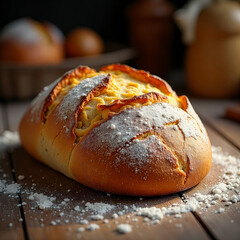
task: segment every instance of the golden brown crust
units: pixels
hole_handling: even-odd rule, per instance
[[[166,107],[168,103],[158,103],[140,108],[141,109],[145,108],[141,118],[137,118],[138,114],[143,112],[140,110],[132,109],[123,111],[117,115],[114,115],[106,121],[93,129],[82,140],[73,150],[70,165],[71,170],[75,179],[82,183],[95,189],[118,194],[135,195],[154,195],[167,194],[187,189],[199,183],[209,170],[211,163],[211,149],[208,140],[199,128],[197,122],[181,110],[175,107],[169,108],[165,113],[167,119],[171,118],[171,112],[179,116],[183,123],[179,124],[178,119],[168,123],[156,125],[147,115],[154,113],[152,118],[160,117],[164,106]],[[128,119],[132,116],[132,122],[124,122],[124,119]],[[184,126],[189,128],[186,133],[182,133]],[[188,136],[189,132],[194,132],[195,136]],[[116,130],[111,128],[112,124],[116,126]],[[119,138],[117,132],[121,133]],[[79,172],[79,168],[84,170]],[[169,109],[170,114],[167,116]],[[128,137],[128,130],[130,134]],[[96,150],[98,153],[96,157]]]
[[[96,96],[101,92],[101,88],[105,88],[109,81],[110,77],[106,75],[96,85],[86,96],[78,97],[75,103],[71,101],[72,97],[67,97],[71,95],[67,95],[57,107],[52,111],[42,129],[41,133],[41,143],[40,148],[45,151],[42,152],[43,158],[46,164],[50,164],[50,166],[68,176],[73,175],[69,171],[68,166],[71,155],[72,150],[74,147],[76,140],[76,136],[74,132],[77,122],[77,118],[82,108],[94,95]],[[66,107],[61,107],[64,105]]]
[[[49,164],[39,151],[39,146],[45,145],[47,140],[45,139],[42,144],[42,137],[44,132],[47,127],[45,125],[45,117],[47,113],[49,107],[60,93],[61,89],[65,87],[70,84],[76,78],[81,78],[95,72],[95,70],[85,66],[80,66],[67,73],[64,76],[58,79],[49,86],[42,91],[33,101],[30,107],[25,114],[21,121],[19,129],[19,133],[21,138],[21,141],[25,149],[33,156],[37,159],[47,164]],[[57,130],[56,135],[52,138],[50,137],[52,132],[55,128],[55,119],[50,126],[48,132],[48,139],[52,139],[49,143],[50,147],[54,138],[58,133],[61,129]],[[45,146],[43,152],[49,151]]]
[[[147,104],[151,104],[157,102],[169,102],[168,98],[159,94],[160,93],[151,92],[143,95],[137,96],[135,96],[129,99],[115,100],[112,104],[108,105],[99,105],[98,108],[102,110],[102,111],[106,109],[107,109],[114,112],[120,109],[124,106],[139,103],[142,105]]]
[[[126,65],[118,64],[113,64],[101,68],[102,71],[117,71],[124,72],[128,74],[132,77],[137,79],[143,82],[152,84],[154,86],[161,89],[165,94],[176,96],[176,94],[172,89],[168,83],[159,77],[152,75],[149,73],[145,71],[141,70],[137,70],[133,68]]]
[[[44,116],[46,113],[48,107],[52,104],[56,97],[60,92],[60,91],[68,85],[70,85],[75,78],[81,78],[91,73],[95,73],[95,70],[90,68],[86,66],[80,66],[70,71],[63,75],[63,76],[59,82],[57,83],[48,96],[44,101],[44,107],[43,107],[41,119],[43,120]]]
[[[133,69],[127,66],[117,64],[104,67],[100,74],[91,75],[95,71],[85,67],[80,67],[69,73],[53,84],[47,92],[41,94],[25,115],[20,126],[20,134],[23,145],[32,155],[48,165],[83,184],[95,189],[111,193],[130,195],[149,196],[173,193],[187,189],[199,183],[207,174],[211,165],[211,146],[205,129],[186,96],[178,97],[166,82],[141,70]],[[149,83],[160,89],[163,94],[155,92],[150,92],[130,98],[116,100],[109,104],[101,104],[96,107],[101,111],[110,111],[107,117],[92,124],[90,129],[80,139],[76,134],[75,130],[79,115],[91,100],[106,92],[112,81],[112,72],[124,72],[140,82]],[[62,90],[73,83],[73,78],[80,78],[80,82],[61,98],[60,102],[52,107]],[[179,104],[173,105],[168,97],[174,98]],[[33,137],[27,137],[26,130],[31,131]],[[34,117],[35,112],[39,113]]]

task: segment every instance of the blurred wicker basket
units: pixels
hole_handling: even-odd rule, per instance
[[[56,65],[36,65],[32,66],[20,64],[6,63],[0,63],[0,98],[3,100],[9,100],[16,99],[20,100],[33,98],[35,96],[42,90],[44,86],[48,85],[69,70],[79,65],[86,65],[91,67],[97,70],[102,66],[107,65],[113,63],[126,63],[134,57],[135,53],[134,49],[130,48],[125,48],[113,46],[109,51],[100,55],[96,56],[76,58],[72,58],[66,59],[60,63]]]

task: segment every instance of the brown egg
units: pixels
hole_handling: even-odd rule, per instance
[[[101,54],[103,52],[104,46],[103,41],[99,35],[94,31],[90,29],[86,28],[77,28],[69,33],[66,39],[66,53],[68,57],[75,57],[88,56]]]

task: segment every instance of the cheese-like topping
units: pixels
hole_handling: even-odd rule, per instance
[[[80,78],[72,78],[68,85],[61,89],[60,93],[56,97],[50,106],[49,106],[44,119],[47,119],[49,115],[55,108],[59,109],[58,105],[61,106],[66,100],[66,96],[70,105],[71,105],[71,96],[67,97],[68,94],[72,95],[73,90],[80,87],[81,89],[80,83],[86,78],[90,80],[99,75],[105,75],[110,74],[111,76],[109,83],[96,94],[92,94],[90,99],[86,104],[84,103],[83,107],[78,117],[78,121],[75,129],[75,133],[78,138],[82,137],[96,124],[102,121],[108,117],[110,113],[115,113],[127,108],[137,108],[143,105],[148,105],[154,103],[151,101],[146,101],[143,103],[136,101],[130,102],[122,105],[113,111],[107,108],[102,108],[102,106],[110,105],[114,103],[114,101],[119,100],[130,99],[134,97],[146,94],[153,92],[167,98],[169,103],[178,107],[182,107],[176,96],[168,95],[164,93],[158,88],[154,86],[149,83],[142,82],[132,77],[128,74],[120,71],[101,71],[97,73],[96,72],[87,74]],[[75,96],[75,103],[79,98],[79,103],[82,96]],[[89,88],[89,92],[85,94],[87,96],[93,89]]]
[[[110,72],[111,76],[111,81],[104,93],[98,96],[93,98],[83,109],[79,116],[77,128],[75,130],[76,136],[80,137],[84,136],[91,128],[95,124],[99,122],[108,117],[110,110],[106,109],[102,110],[98,107],[101,105],[108,105],[112,104],[116,100],[129,99],[135,96],[137,96],[152,92],[156,92],[164,96],[166,95],[159,89],[151,85],[152,84],[142,82],[133,78],[126,73],[118,72]],[[168,96],[170,103],[174,105],[179,107],[180,103],[172,96]],[[138,103],[134,103],[130,105],[126,105],[119,109],[119,111],[130,107],[138,107],[143,106]],[[100,74],[107,74],[104,72],[100,72]],[[144,104],[146,105],[151,104],[151,102]]]
[[[85,75],[81,78],[75,78],[71,79],[71,84],[67,85],[66,87],[62,88],[60,92],[56,98],[48,108],[48,110],[45,116],[45,119],[47,119],[47,118],[53,109],[55,109],[57,105],[61,102],[65,95],[67,95],[71,90],[73,88],[80,83],[83,79],[87,78],[91,78],[97,75],[99,75],[99,73],[92,73]],[[80,95],[79,97],[81,97]]]

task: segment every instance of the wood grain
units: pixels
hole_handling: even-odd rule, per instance
[[[125,205],[130,208],[133,204],[142,207],[147,206],[168,207],[172,204],[178,204],[182,202],[179,196],[190,197],[196,192],[207,193],[211,187],[219,181],[219,177],[222,173],[221,169],[217,165],[213,165],[209,174],[199,185],[179,195],[175,194],[161,197],[139,199],[138,198],[112,195],[92,190],[78,183],[49,168],[31,157],[23,148],[19,147],[14,152],[9,155],[12,158],[16,176],[21,175],[26,177],[22,180],[16,180],[24,187],[20,197],[26,204],[24,208],[27,232],[28,239],[144,239],[216,239],[220,240],[225,239],[239,239],[240,233],[240,208],[239,203],[234,204],[226,209],[223,214],[215,214],[216,209],[224,205],[217,205],[205,210],[196,210],[196,212],[183,214],[181,218],[176,218],[173,216],[165,216],[158,224],[152,225],[143,221],[143,217],[136,217],[134,211],[130,210],[115,220],[111,218],[112,214],[121,211]],[[226,151],[235,156],[239,156],[239,150],[233,145],[238,146],[238,126],[229,121],[229,127],[226,123],[226,119],[223,120],[224,124],[219,120],[226,102],[221,103],[221,107],[215,105],[216,111],[212,113],[215,103],[212,102],[209,107],[206,101],[194,101],[194,105],[200,114],[214,129],[207,127],[210,138],[213,145],[220,146]],[[104,224],[102,220],[88,222],[99,224],[100,229],[95,231],[85,231],[82,233],[77,232],[78,227],[87,227],[84,225],[80,224],[80,219],[88,219],[91,214],[89,211],[81,214],[73,209],[77,206],[84,208],[86,202],[104,202],[115,206],[114,210],[110,211],[105,215],[105,219],[109,220],[109,224]],[[29,102],[7,103],[8,124],[9,130],[16,131],[22,115],[29,103]],[[52,202],[56,205],[48,209],[39,209],[35,202],[29,199],[30,193],[41,193],[47,196],[53,196],[57,198]],[[7,220],[5,225],[0,227],[5,233],[5,239],[24,239],[21,223],[19,228],[12,228],[8,232]],[[129,223],[133,229],[132,233],[124,234],[118,234],[115,229],[119,223]],[[20,215],[20,211],[17,207],[18,215],[14,212],[9,215],[11,221],[17,220]],[[0,198],[0,203],[9,202],[9,207],[16,205],[8,200]],[[60,203],[67,197],[71,200],[63,207]],[[8,155],[4,155],[4,164],[10,164]],[[5,171],[11,172],[11,165],[3,167]],[[3,122],[0,117],[0,127],[4,128]],[[54,227],[50,221],[58,221]],[[217,119],[218,124],[214,123],[214,119]],[[63,216],[58,215],[63,212]],[[13,224],[19,224],[18,221]]]
[[[197,210],[195,214],[206,226],[214,237],[216,239],[223,240],[227,239],[238,240],[240,236],[240,202],[233,204],[229,207],[223,206],[226,204],[222,202],[221,203],[204,210]],[[194,193],[201,192],[199,193],[206,194],[210,192],[212,186],[219,182],[219,176],[223,175],[221,166],[213,163],[210,172],[206,178],[197,186],[189,191],[185,192],[183,195],[188,198],[192,197]],[[209,127],[207,127],[208,134],[213,145],[217,146],[221,146],[223,150],[233,156],[240,157],[240,152],[233,146],[227,141],[220,136],[213,130]],[[220,207],[224,208],[224,212],[220,214],[216,213],[216,212]],[[240,192],[240,185],[238,189]]]
[[[17,175],[24,175],[25,179],[21,181],[26,189],[33,189],[33,192],[42,193],[48,196],[52,193],[56,198],[56,204],[59,204],[65,198],[69,198],[71,202],[62,209],[56,209],[52,208],[43,210],[34,207],[27,194],[22,193],[21,197],[27,204],[24,208],[26,215],[27,226],[30,239],[38,239],[51,238],[55,235],[60,239],[71,239],[80,234],[75,230],[83,225],[79,224],[78,212],[74,211],[74,206],[84,206],[86,202],[102,202],[116,206],[114,210],[106,214],[105,218],[109,219],[109,223],[105,224],[101,221],[91,221],[91,223],[96,223],[100,225],[100,229],[93,232],[86,231],[81,234],[83,239],[119,239],[123,238],[130,239],[159,239],[160,234],[165,239],[186,239],[185,231],[188,235],[196,239],[209,239],[204,230],[191,213],[185,214],[182,219],[177,219],[172,216],[167,217],[162,220],[160,224],[148,226],[147,223],[143,223],[143,218],[139,217],[137,222],[133,222],[135,212],[130,211],[122,216],[115,220],[111,218],[112,214],[123,209],[123,206],[128,206],[129,208],[134,204],[138,207],[150,206],[167,207],[174,203],[181,203],[181,200],[177,194],[154,198],[146,198],[141,201],[137,198],[118,196],[113,195],[109,197],[106,193],[96,191],[83,186],[31,158],[21,147],[13,152],[13,160]],[[117,224],[115,221],[119,223],[124,222],[129,222],[133,227],[132,233],[124,236],[115,232]],[[51,221],[55,221],[60,218],[60,223],[55,226],[51,226]],[[90,212],[86,212],[82,218],[89,219]],[[64,212],[64,217],[59,217],[60,211]],[[65,223],[66,218],[70,223]],[[181,224],[181,228],[177,226]],[[130,218],[127,217],[129,214]]]
[[[22,226],[22,222],[18,221],[22,218],[21,214],[20,209],[18,205],[20,201],[18,194],[9,194],[0,192],[0,209],[1,207],[0,214],[0,239],[5,240],[20,239],[24,239],[24,232]],[[11,184],[14,181],[13,176],[14,173],[11,167],[11,159],[9,158],[9,154],[5,151],[1,150],[1,145],[0,148],[0,181],[6,181],[7,184]],[[3,113],[4,113],[2,104],[0,104],[0,132],[1,134],[7,124],[3,122],[7,118],[4,118]]]
[[[193,106],[202,119],[204,120],[208,123],[227,139],[240,149],[240,123],[231,119],[227,118],[225,112],[227,107],[239,104],[239,101],[227,100],[218,100],[204,99],[190,98],[191,102]]]
[[[0,209],[1,207],[0,214],[0,238],[1,240],[5,240],[10,239],[8,240],[17,239],[24,239],[24,235],[23,231],[22,224],[19,220],[21,218],[20,209],[18,206],[19,202],[19,199],[18,194],[9,194],[1,192],[0,193]],[[6,180],[7,184],[11,184],[13,180],[12,174],[12,170],[10,165],[10,161],[7,154],[5,153],[0,153],[0,180]]]

